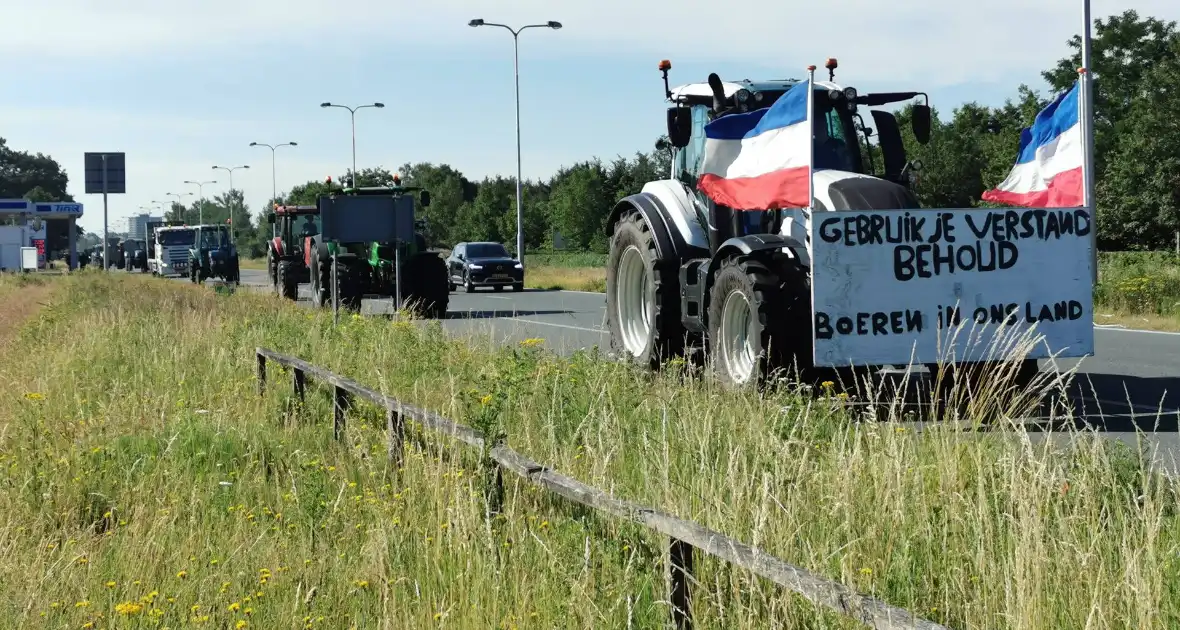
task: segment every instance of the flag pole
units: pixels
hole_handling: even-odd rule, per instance
[[[814,75],[816,68],[814,64],[807,67],[808,73],[808,82],[806,100],[806,114],[809,131],[808,154],[808,196],[807,200],[808,222],[814,207],[814,183],[813,179],[814,167],[814,135],[815,131],[814,114]]]
[[[1098,227],[1095,194],[1095,169],[1094,118],[1092,68],[1091,5],[1090,0],[1083,0],[1083,8],[1084,22],[1081,41],[1081,67],[1078,72],[1079,90],[1079,117],[1083,139],[1083,166],[1082,170],[1083,202],[1091,217],[1091,226],[1090,241],[1091,247],[1092,283],[1096,288],[1098,281],[1098,254],[1097,239]]]

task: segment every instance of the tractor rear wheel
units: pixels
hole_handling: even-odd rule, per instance
[[[278,289],[281,297],[291,300],[296,300],[298,295],[298,285],[296,277],[292,274],[292,268],[294,264],[292,261],[279,261],[276,272]]]
[[[710,359],[715,374],[724,385],[735,388],[758,387],[780,369],[809,369],[811,362],[810,313],[806,290],[798,281],[804,274],[778,274],[760,260],[745,255],[723,260],[715,276],[711,289],[708,310],[708,342]]]
[[[607,266],[606,290],[607,296],[607,316],[612,347],[631,360],[654,369],[663,361],[683,354],[685,331],[680,321],[677,268],[674,260],[659,260],[656,253],[654,236],[650,227],[637,211],[624,214],[616,224],[612,238]]]
[[[279,263],[276,259],[275,253],[272,245],[268,243],[267,250],[267,267],[268,277],[272,285],[276,290],[280,290],[278,272],[278,267]]]
[[[449,271],[445,261],[434,253],[420,252],[405,262],[401,274],[404,290],[399,287],[404,304],[422,316],[440,319],[445,317],[449,303],[450,289]]]

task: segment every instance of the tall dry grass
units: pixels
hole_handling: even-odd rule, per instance
[[[255,395],[252,350],[260,345],[299,356],[397,396],[504,436],[512,447],[598,487],[708,525],[793,562],[956,628],[1172,628],[1180,624],[1180,528],[1176,482],[1154,474],[1139,454],[1085,433],[1037,441],[1014,425],[980,433],[946,422],[917,427],[895,409],[876,421],[832,392],[817,399],[784,386],[761,396],[728,392],[673,370],[653,376],[584,352],[565,359],[544,352],[542,339],[504,350],[446,336],[436,325],[350,317],[333,329],[330,314],[309,311],[267,295],[221,295],[182,283],[84,273],[59,280],[54,300],[0,361],[0,530],[3,627],[176,627],[194,622],[219,627],[323,627],[327,628],[658,627],[669,618],[661,568],[665,540],[509,484],[503,516],[488,519],[478,461],[430,441],[411,445],[403,470],[388,467],[378,414],[357,410],[342,444],[332,441],[328,400],[310,390],[305,407],[292,406],[282,373],[273,372],[266,396]],[[856,628],[730,566],[701,559],[693,595],[698,628]],[[23,369],[12,357],[39,356],[33,370]]]

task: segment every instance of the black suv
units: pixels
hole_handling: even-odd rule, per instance
[[[480,286],[492,286],[497,292],[505,286],[511,284],[514,291],[522,291],[524,284],[524,269],[520,261],[510,255],[502,244],[493,242],[457,243],[447,260],[449,279],[449,287],[453,292],[457,285],[463,285],[466,292],[470,293]]]

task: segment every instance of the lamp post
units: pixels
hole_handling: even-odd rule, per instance
[[[233,212],[234,208],[232,204],[234,200],[233,195],[234,190],[233,183],[233,171],[240,169],[249,169],[250,167],[246,165],[228,167],[224,166],[214,165],[212,167],[213,170],[223,170],[227,172],[229,177],[229,190],[231,197],[231,205],[229,208],[229,215],[232,223]],[[232,227],[231,229],[231,235],[232,233]]]
[[[203,219],[203,208],[204,204],[203,185],[217,183],[217,180],[201,181],[184,180],[186,181],[184,183],[198,186],[198,200],[199,220],[199,224],[204,224]]]
[[[183,205],[182,198],[186,196],[192,196],[194,193],[174,193],[170,192],[165,194],[167,196],[172,196],[176,197],[176,204],[182,206],[182,213],[180,216],[180,220],[184,220],[183,210],[184,206]]]
[[[504,28],[512,34],[514,46],[514,68],[516,112],[517,162],[516,196],[517,224],[517,241],[516,246],[518,258],[523,265],[524,255],[524,248],[522,191],[520,113],[519,78],[519,34],[524,30],[530,28],[549,28],[555,30],[562,28],[562,23],[553,20],[543,24],[531,24],[515,29],[507,25],[487,22],[482,19],[474,19],[469,22],[470,27],[493,26]]]
[[[282,143],[275,145],[255,142],[251,142],[249,146],[253,147],[258,146],[269,148],[272,153],[272,203],[277,203],[277,183],[275,165],[275,152],[277,148],[284,146],[298,146],[297,142],[292,142]],[[275,237],[276,227],[272,223],[272,237]]]
[[[379,102],[354,107],[326,102],[321,103],[322,108],[336,107],[348,110],[350,113],[352,128],[352,159],[353,187],[357,185],[355,180],[357,172],[356,167],[356,144],[355,121],[355,114],[357,110],[368,107],[379,108],[384,108],[384,104]]]

